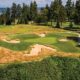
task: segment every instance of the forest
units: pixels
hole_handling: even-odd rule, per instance
[[[76,2],[74,2],[71,0],[67,0],[66,4],[64,5],[62,1],[63,0],[54,0],[54,2],[53,0],[49,6],[47,3],[45,7],[38,7],[37,3],[36,2],[36,1],[31,2],[30,4],[25,3],[24,2],[22,7],[20,4],[13,3],[12,6],[13,7],[6,8],[6,9],[0,16],[0,24],[3,25],[19,24],[28,24],[35,23],[33,24],[37,23],[35,24],[49,25],[53,27],[53,22],[57,22],[56,23],[55,27],[57,28],[61,28],[62,24],[62,23],[67,22],[69,22],[69,27],[72,28],[73,26],[73,24],[80,25],[80,0],[76,0]]]

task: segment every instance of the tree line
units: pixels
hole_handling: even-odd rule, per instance
[[[24,3],[23,2],[23,6],[22,7],[19,3],[18,5],[15,3],[13,3],[11,8],[7,8],[5,12],[3,12],[0,16],[0,24],[10,25],[13,24],[28,24],[29,22],[33,23],[33,22],[38,24],[42,23],[46,23],[51,22],[52,27],[53,26],[53,22],[56,22],[56,26],[54,27],[59,28],[61,27],[59,26],[61,26],[63,22],[70,22],[70,26],[72,27],[72,24],[73,22],[78,25],[80,24],[80,0],[76,0],[75,4],[72,0],[67,0],[66,5],[64,5],[62,4],[62,0],[54,0],[54,2],[53,0],[49,6],[47,3],[45,7],[38,8],[38,6],[36,2],[36,1],[31,2],[30,5],[28,5]]]

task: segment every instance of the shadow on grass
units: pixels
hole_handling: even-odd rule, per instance
[[[71,27],[67,27],[63,28],[65,30],[74,31],[78,33],[80,33],[80,27],[75,27],[69,28]]]
[[[72,40],[76,42],[79,42],[79,37],[73,37],[69,36],[71,37],[67,37],[67,39]]]
[[[76,47],[80,47],[80,37],[67,37],[67,39],[72,40],[76,42],[77,42],[77,43]]]

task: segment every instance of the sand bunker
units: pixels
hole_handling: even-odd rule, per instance
[[[24,54],[27,56],[35,56],[39,55],[42,51],[44,48],[44,50],[48,50],[56,52],[56,49],[55,49],[42,45],[37,44],[33,46],[30,52],[30,54]]]
[[[59,41],[63,42],[67,42],[69,40],[65,39],[60,39]]]
[[[20,40],[19,39],[11,40],[6,36],[0,36],[0,40],[8,43],[12,43],[17,44],[15,43],[20,43]]]
[[[46,37],[46,33],[34,33],[37,35],[42,38],[45,37]]]
[[[47,35],[45,34],[39,34],[40,37],[45,37]]]
[[[15,44],[20,43],[20,40],[15,39],[17,40],[12,40],[2,39],[2,41],[9,43],[14,43]]]

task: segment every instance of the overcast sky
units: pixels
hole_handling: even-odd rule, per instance
[[[26,4],[30,4],[31,1],[35,1],[33,0],[0,0],[0,7],[10,7],[11,6],[13,2],[19,4],[25,3]],[[46,4],[50,4],[52,0],[35,0],[37,3],[39,7],[44,6]],[[63,4],[65,4],[67,0],[63,0]],[[75,1],[77,0],[72,0]]]

